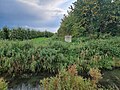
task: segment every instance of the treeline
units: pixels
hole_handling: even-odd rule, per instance
[[[118,35],[120,35],[120,1],[118,0],[77,0],[74,4],[73,2],[73,6],[70,6],[70,10],[71,9],[68,13],[68,15],[65,15],[63,19],[62,20],[61,25],[58,31],[58,35],[60,36],[69,35],[67,34],[74,36],[78,36],[76,37],[82,36],[97,35],[99,37],[100,34],[109,34],[113,36]]]
[[[16,40],[16,39],[20,40],[24,40],[36,38],[41,37],[48,37],[46,38],[53,36],[53,33],[51,32],[45,31],[43,32],[29,29],[18,27],[20,28],[16,28],[10,29],[7,27],[3,27],[0,31],[0,39]]]

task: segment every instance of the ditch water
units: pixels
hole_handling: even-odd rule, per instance
[[[20,78],[16,79],[13,81],[9,83],[9,87],[8,90],[42,90],[40,87],[40,83],[41,77],[39,77],[35,76],[37,77],[26,78],[28,79],[24,78]]]
[[[12,80],[13,79],[8,78],[9,83],[8,86],[8,90],[43,90],[40,86],[40,80],[44,79],[42,78],[46,78],[54,75],[48,74],[41,74],[39,75],[32,75],[26,76],[28,75],[24,75],[21,77],[17,77]]]
[[[103,79],[99,82],[100,84],[107,88],[110,87],[114,88],[114,90],[120,90],[120,68],[116,69],[109,71],[111,70],[107,71],[104,71],[103,75]]]
[[[30,78],[31,77],[27,78],[17,78],[14,80],[13,81],[11,80],[9,84],[9,89],[7,90],[44,90],[42,89],[41,89],[40,84],[40,80],[46,77],[52,76],[50,75],[44,75],[46,76],[43,75],[39,76],[41,75],[37,76],[33,76]],[[99,83],[105,87],[108,88],[110,86],[114,87],[115,89],[116,90],[120,90],[120,68],[118,69],[117,69],[110,71],[111,70],[107,71],[104,71],[103,74],[103,78]]]
[[[18,87],[12,88],[7,89],[10,90],[42,90],[39,85],[38,85],[34,87],[29,84],[28,85],[24,84],[20,85],[16,86]]]

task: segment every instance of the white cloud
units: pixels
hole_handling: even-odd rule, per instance
[[[33,13],[37,13],[36,14],[37,17],[41,17],[41,15],[44,20],[50,20],[54,18],[52,17],[59,16],[63,16],[61,15],[66,14],[66,10],[65,10],[61,8],[59,8],[59,4],[60,5],[66,2],[68,0],[43,0],[45,1],[41,0],[18,0],[19,2],[25,5],[26,5],[27,8],[29,12]]]
[[[55,32],[59,28],[61,19],[63,16],[63,14],[66,14],[69,6],[76,0],[0,0],[0,27],[2,27],[6,25],[12,27],[16,27],[21,26],[25,27],[27,26],[31,28],[35,28],[39,30],[46,30],[44,29]]]
[[[50,28],[52,27],[33,27],[26,25],[21,27],[26,28],[37,30],[40,31],[47,31],[45,30],[49,31],[48,30],[53,32],[56,33],[58,28],[59,27]]]

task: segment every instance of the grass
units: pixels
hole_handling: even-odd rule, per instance
[[[36,46],[47,46],[48,45],[48,41],[50,41],[50,38],[36,38],[34,39],[21,41],[17,40],[12,41],[14,40],[0,40],[0,45],[2,45],[6,43],[16,43],[17,42],[22,43],[27,42],[32,44]]]
[[[30,42],[37,46],[47,46],[48,44],[48,40],[49,42],[50,38],[36,38],[31,40],[30,41]]]

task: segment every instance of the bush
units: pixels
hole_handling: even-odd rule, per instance
[[[45,72],[49,73],[58,72],[62,67],[66,67],[74,63],[75,64],[78,66],[79,71],[87,71],[91,68],[108,69],[112,69],[112,67],[120,67],[120,42],[118,37],[114,37],[114,38],[107,39],[89,40],[85,41],[84,43],[82,42],[76,44],[74,43],[68,43],[60,41],[52,41],[48,42],[46,46],[42,46],[38,44],[39,45],[34,44],[33,45],[31,41],[26,42],[26,41],[19,42],[17,41],[1,41],[0,44],[0,73],[8,72],[10,75],[14,73],[15,74],[21,74],[25,72],[35,72],[33,73]]]
[[[3,78],[0,78],[0,90],[7,90],[7,84]]]
[[[97,68],[91,68],[89,72],[89,73],[92,78],[92,82],[95,87],[96,85],[101,78],[102,80],[102,75],[99,69]]]
[[[52,77],[44,79],[40,81],[41,83],[41,87],[45,88],[43,89],[46,90],[97,90],[97,89],[96,85],[94,85],[91,83],[93,82],[88,79],[84,79],[83,77],[79,76],[78,75],[77,68],[76,70],[76,65],[71,65],[73,66],[69,66],[68,69],[69,70],[64,69],[61,71],[60,71],[58,75],[55,76],[57,77]]]
[[[2,44],[0,47],[0,73],[2,73],[6,72],[10,74],[10,75],[14,73],[15,74],[21,74],[25,72],[36,72],[34,73],[42,72],[46,72],[44,71],[51,72],[56,72],[62,67],[67,65],[65,65],[66,61],[66,57],[61,53],[57,50],[53,49],[55,48],[42,47],[38,46],[40,47],[33,46],[31,43],[25,42],[20,42],[22,43],[16,42],[14,42],[8,43],[8,41],[3,43]]]
[[[89,40],[87,40],[87,41],[83,43],[83,42],[78,43],[77,45],[75,44],[76,45],[71,45],[70,50],[72,54],[71,55],[75,54],[77,59],[76,58],[77,62],[76,63],[83,67],[84,68],[85,68],[89,69],[94,67],[103,68],[112,69],[112,66],[113,68],[115,61],[118,68],[120,57],[120,46],[119,42],[120,44],[119,38],[115,37],[114,38],[106,39]]]

